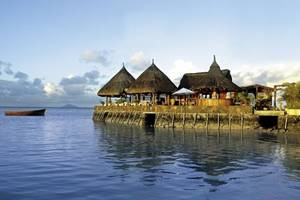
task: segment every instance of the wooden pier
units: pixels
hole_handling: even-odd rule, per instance
[[[264,128],[273,130],[275,129],[285,131],[290,130],[300,130],[300,116],[291,116],[281,111],[259,111],[252,114],[250,109],[247,107],[235,106],[216,109],[217,108],[208,109],[204,107],[192,106],[115,106],[95,106],[93,117],[93,121],[99,121],[109,123],[114,123],[127,125],[148,126],[170,128],[180,128],[203,129],[214,129],[218,130],[225,129],[229,130],[236,129],[255,129]]]

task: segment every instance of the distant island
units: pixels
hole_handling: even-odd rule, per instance
[[[79,107],[73,104],[65,104],[65,105],[60,108],[79,108]]]

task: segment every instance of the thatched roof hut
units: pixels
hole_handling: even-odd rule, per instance
[[[214,60],[210,67],[209,72],[191,73],[184,74],[184,75],[180,82],[179,88],[187,88],[195,91],[206,90],[211,90],[209,91],[216,90],[223,90],[231,92],[238,91],[240,91],[240,87],[238,86],[232,82],[232,78],[229,70],[228,69],[224,70],[221,70],[220,67],[216,61],[215,57],[214,55]]]
[[[177,88],[174,84],[153,62],[151,66],[146,69],[132,84],[128,89],[127,92],[129,94],[139,94],[154,93],[158,94],[159,93],[172,93],[177,90]]]
[[[123,66],[119,72],[115,75],[98,91],[97,95],[100,96],[105,96],[116,97],[123,96],[130,84],[134,82],[134,77],[128,72],[123,63]]]

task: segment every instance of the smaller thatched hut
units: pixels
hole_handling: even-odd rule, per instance
[[[152,61],[152,64],[131,84],[127,91],[128,94],[136,95],[137,101],[146,101],[151,102],[154,104],[158,103],[158,104],[162,103],[163,104],[169,104],[169,100],[170,96],[173,92],[177,90],[177,88],[173,82],[154,64],[154,61]]]
[[[106,104],[108,100],[108,96],[111,100],[111,97],[126,97],[126,91],[130,85],[130,84],[134,82],[134,77],[128,72],[123,63],[123,66],[120,71],[111,78],[98,92],[97,95],[103,97],[107,97],[106,100]]]

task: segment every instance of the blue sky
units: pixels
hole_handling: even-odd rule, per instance
[[[280,82],[297,80],[300,72],[300,41],[299,37],[300,25],[299,1],[269,1],[265,0],[240,1],[236,0],[184,1],[168,0],[154,1],[138,1],[114,0],[108,1],[94,0],[29,0],[25,1],[5,0],[0,0],[0,23],[1,27],[0,36],[0,87],[0,105],[62,105],[66,103],[72,103],[80,105],[92,105],[99,100],[94,93],[121,67],[123,61],[131,73],[137,76],[148,66],[150,61],[153,57],[157,65],[176,83],[185,72],[207,71],[212,61],[212,55],[216,54],[217,60],[221,67],[230,69],[235,82],[241,85],[245,85],[257,82],[270,85]],[[24,90],[27,94],[15,96],[26,86]],[[17,75],[18,72],[26,74],[26,77]],[[14,73],[5,73],[8,68]],[[36,91],[33,95],[30,91]]]

